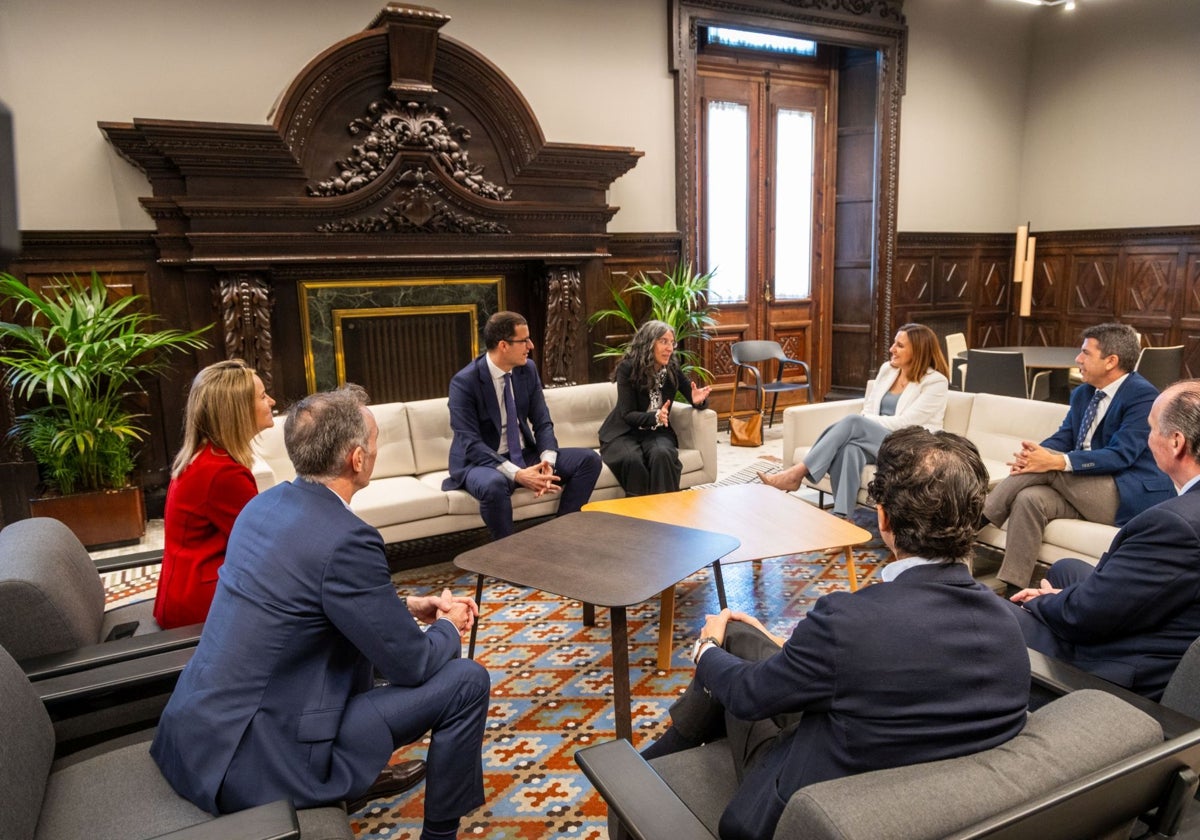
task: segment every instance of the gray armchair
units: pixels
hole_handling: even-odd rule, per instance
[[[161,631],[152,616],[152,601],[107,611],[98,566],[67,526],[52,518],[33,518],[12,523],[0,531],[0,643],[18,662],[31,681],[72,683],[71,677],[98,667],[171,652],[193,650],[199,639],[202,624]],[[61,749],[75,749],[109,733],[132,726],[151,726],[163,709],[187,656],[160,658],[156,679],[143,681],[135,690],[114,691],[82,703],[69,700],[50,685],[43,689]],[[136,561],[143,565],[153,562],[153,556],[139,555]]]
[[[1005,745],[970,756],[872,772],[807,786],[791,796],[774,836],[778,840],[800,837],[815,840],[913,840],[951,837],[1126,838],[1138,817],[1154,809],[1157,815],[1147,818],[1171,834],[1184,805],[1195,790],[1193,767],[1200,767],[1200,729],[1164,743],[1158,722],[1143,712],[1105,692],[1085,690],[1069,694],[1032,713],[1023,732]],[[645,762],[626,741],[616,740],[578,751],[575,758],[610,806],[610,838],[711,838],[736,784],[726,744],[720,742]]]
[[[133,657],[196,645],[202,624],[162,631],[152,617],[152,600],[105,612],[104,591],[96,564],[72,532],[56,519],[40,517],[15,522],[0,530],[0,645],[19,661],[31,679],[36,680]]]
[[[0,648],[0,765],[0,836],[8,840],[69,840],[138,840],[168,834],[174,840],[260,839],[347,840],[353,837],[345,812],[335,806],[297,811],[284,801],[215,819],[176,794],[161,774],[148,752],[153,731],[146,731],[94,746],[54,762],[55,740],[50,720],[33,685],[8,653]],[[97,668],[87,673],[98,678],[98,691],[114,682],[104,671],[129,667],[127,662]],[[91,689],[79,686],[78,691],[87,694]]]

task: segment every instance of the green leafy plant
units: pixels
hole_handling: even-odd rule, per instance
[[[142,296],[132,295],[113,300],[99,274],[92,272],[90,281],[75,277],[60,279],[40,293],[9,274],[0,274],[0,300],[13,307],[15,318],[28,311],[28,325],[0,321],[0,364],[6,367],[5,381],[14,394],[33,407],[18,417],[9,433],[30,449],[49,486],[63,494],[125,487],[135,466],[134,447],[147,433],[137,422],[143,415],[130,408],[133,396],[144,393],[141,378],[165,371],[168,365],[165,351],[208,346],[200,336],[208,327],[190,332],[171,329],[152,331],[146,329],[156,318],[136,308]]]
[[[656,279],[640,271],[623,290],[613,290],[614,308],[597,311],[590,316],[589,323],[593,325],[606,318],[612,318],[628,327],[630,340],[643,320],[660,320],[671,326],[678,346],[677,353],[684,373],[694,375],[706,382],[713,380],[711,373],[701,365],[701,356],[697,351],[699,342],[710,339],[709,327],[716,323],[714,307],[708,305],[708,291],[713,272],[695,274],[690,263],[682,262]],[[617,346],[600,345],[603,349],[594,355],[596,359],[622,356],[629,345],[627,341]],[[626,296],[644,298],[650,305],[644,319],[639,319]]]

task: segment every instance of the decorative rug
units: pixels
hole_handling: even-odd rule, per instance
[[[713,487],[745,484],[757,481],[757,476],[759,472],[770,474],[782,471],[782,460],[774,456],[764,456],[738,471],[716,482],[696,486],[690,489],[699,489]]]

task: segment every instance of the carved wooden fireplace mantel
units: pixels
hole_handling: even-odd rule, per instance
[[[543,373],[548,382],[586,379],[582,286],[598,280],[607,250],[607,224],[617,209],[606,204],[610,183],[633,167],[642,153],[631,148],[548,143],[526,101],[506,76],[476,51],[438,32],[450,18],[431,8],[389,3],[364,31],[335,43],[300,72],[283,95],[268,126],[147,119],[99,124],[118,152],[146,174],[153,192],[141,202],[155,222],[158,259],[165,278],[211,287],[212,319],[223,326],[225,353],[250,359],[285,394],[306,391],[311,379],[300,366],[305,338],[298,288],[306,281],[377,281],[383,278],[500,276],[498,294],[479,301],[479,324],[496,308],[521,308],[540,342]],[[459,286],[435,283],[418,294],[419,304],[444,308]]]

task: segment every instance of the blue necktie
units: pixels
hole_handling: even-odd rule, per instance
[[[1106,395],[1103,390],[1097,390],[1086,408],[1079,431],[1075,449],[1082,451],[1090,429],[1095,420],[1100,403]]]
[[[512,386],[510,373],[504,373],[504,394],[506,417],[506,438],[508,449],[509,460],[518,467],[524,467],[520,434],[519,434],[517,411]]]

